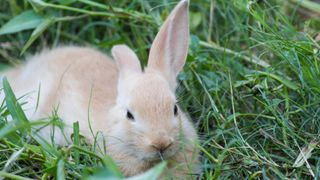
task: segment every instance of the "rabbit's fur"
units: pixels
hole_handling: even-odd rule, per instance
[[[117,45],[112,48],[112,54],[115,61],[95,49],[71,46],[62,47],[51,50],[46,50],[30,59],[25,66],[10,71],[5,74],[18,97],[30,93],[25,97],[28,103],[25,107],[28,118],[33,119],[48,117],[55,107],[65,126],[63,133],[56,129],[54,135],[54,143],[65,146],[71,142],[72,126],[73,122],[78,121],[80,125],[80,132],[93,144],[94,136],[101,133],[106,144],[106,153],[112,157],[126,176],[138,174],[145,171],[163,159],[168,160],[168,171],[181,178],[185,178],[187,173],[196,173],[198,169],[198,152],[196,148],[197,138],[196,131],[186,116],[176,105],[175,91],[176,87],[176,76],[184,65],[187,53],[189,32],[188,27],[188,0],[183,0],[174,9],[161,28],[152,45],[147,66],[143,72],[137,57],[131,49],[124,45]],[[40,132],[49,142],[53,134],[52,127],[47,127]],[[40,95],[36,111],[38,91]]]

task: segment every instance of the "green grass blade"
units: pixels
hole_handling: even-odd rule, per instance
[[[128,180],[157,180],[160,176],[163,171],[166,167],[167,163],[165,161],[157,165],[151,169],[142,174],[132,177],[126,179]]]
[[[73,122],[73,144],[79,147],[80,147],[80,137],[79,126],[79,122],[75,122],[74,124]],[[79,162],[80,157],[79,150],[75,149],[74,152],[74,158],[76,163],[78,164]]]
[[[116,177],[122,177],[121,171],[120,170],[116,164],[110,156],[104,156],[102,160],[105,167],[109,169]]]
[[[31,36],[22,49],[21,54],[22,55],[36,39],[51,25],[55,22],[54,18],[53,17],[49,17],[49,18],[44,19],[37,27],[33,32],[31,35]]]
[[[4,77],[3,80],[3,87],[5,94],[5,99],[8,111],[9,111],[13,119],[16,124],[23,123],[27,123],[28,121],[28,120],[25,114],[17,100],[9,83],[6,77]]]
[[[32,29],[38,26],[43,20],[43,18],[35,13],[34,11],[30,10],[28,10],[15,17],[5,24],[0,28],[0,35],[9,34],[18,32],[29,29]]]
[[[22,148],[18,151],[15,151],[10,157],[7,161],[3,169],[4,171],[8,171],[11,166],[15,161],[16,163],[16,161],[24,150],[26,149],[24,147]]]
[[[67,179],[65,177],[65,169],[64,171],[65,167],[65,163],[62,157],[61,159],[59,159],[57,166],[57,172],[56,176],[57,180],[63,180]]]
[[[316,0],[315,2],[310,0],[291,0],[291,1],[296,3],[302,6],[315,12],[318,12],[319,14],[320,10],[320,2],[319,4]]]
[[[9,179],[20,180],[34,180],[29,178],[28,178],[17,175],[11,173],[3,172],[5,171],[0,171],[0,177],[4,177]]]
[[[297,90],[299,87],[293,82],[292,82],[284,77],[281,77],[275,74],[267,72],[259,71],[257,71],[258,74],[270,77],[280,82],[284,85],[293,90]]]

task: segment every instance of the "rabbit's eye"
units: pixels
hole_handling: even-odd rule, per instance
[[[134,117],[130,111],[128,110],[127,109],[127,114],[126,115],[129,120],[134,121]]]
[[[174,115],[177,116],[178,114],[178,108],[176,104],[174,107]]]

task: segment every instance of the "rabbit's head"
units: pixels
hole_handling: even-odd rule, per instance
[[[126,154],[133,155],[142,160],[147,161],[154,161],[171,157],[177,152],[181,146],[181,132],[186,130],[185,124],[186,118],[177,105],[175,93],[176,85],[176,76],[183,67],[187,56],[189,32],[188,21],[188,0],[182,0],[171,13],[161,28],[154,41],[151,47],[147,67],[142,71],[138,57],[131,49],[124,45],[117,45],[112,48],[112,54],[116,62],[119,71],[118,90],[116,109],[118,110],[117,120],[113,135],[120,139],[122,148]]]

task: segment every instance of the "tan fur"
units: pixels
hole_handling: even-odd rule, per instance
[[[23,107],[31,120],[48,117],[54,108],[58,109],[58,114],[65,126],[63,131],[67,138],[66,140],[60,131],[54,133],[54,143],[65,146],[71,142],[72,126],[73,122],[79,121],[81,134],[92,144],[98,133],[102,135],[98,138],[99,152],[109,154],[117,163],[124,175],[131,176],[144,172],[159,162],[163,159],[168,160],[168,168],[164,174],[172,174],[181,179],[192,178],[187,173],[197,173],[199,169],[198,163],[197,138],[196,131],[184,113],[178,107],[178,114],[174,115],[174,108],[176,104],[175,90],[176,86],[176,76],[184,65],[187,52],[188,36],[188,2],[184,0],[178,4],[160,30],[152,46],[150,53],[148,66],[143,73],[138,58],[132,50],[124,45],[118,45],[111,50],[116,63],[112,59],[100,52],[90,48],[67,46],[45,51],[29,59],[26,65],[5,73],[18,97],[30,93],[21,101],[28,101],[27,105]],[[50,142],[52,134],[52,127],[48,127],[39,132]],[[37,95],[40,86],[40,95],[39,108],[35,111]],[[135,118],[129,120],[126,116],[129,111]],[[106,145],[106,150],[102,146],[104,141]]]

